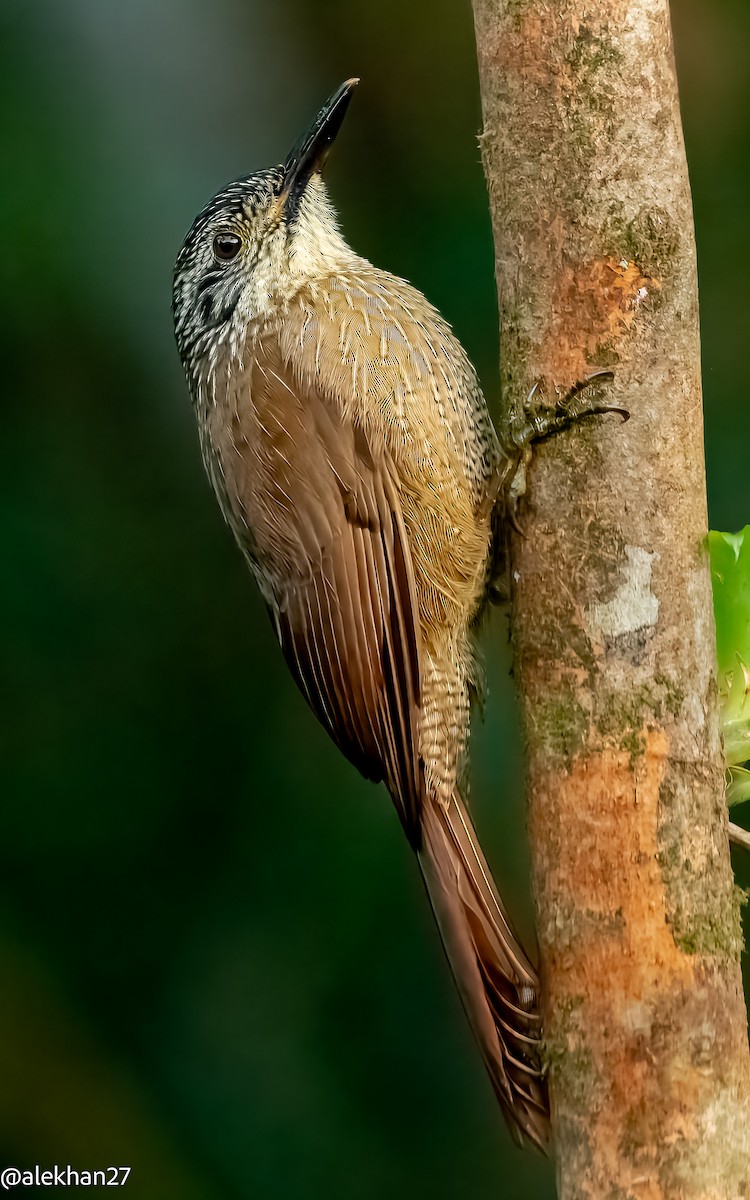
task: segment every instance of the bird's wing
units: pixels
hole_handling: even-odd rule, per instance
[[[415,846],[419,843],[421,778],[418,738],[420,636],[414,574],[393,463],[385,451],[376,452],[360,429],[342,415],[341,407],[320,394],[314,384],[301,382],[292,366],[283,363],[277,344],[270,339],[257,346],[251,384],[252,414],[240,410],[227,469],[233,472],[240,496],[250,490],[240,515],[252,538],[254,555],[273,581],[265,596],[284,655],[308,703],[346,756],[369,778],[386,780],[408,836]]]

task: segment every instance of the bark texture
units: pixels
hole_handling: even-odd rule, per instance
[[[482,148],[493,217],[501,327],[503,398],[506,413],[537,381],[549,401],[596,368],[611,367],[617,376],[607,398],[630,409],[631,421],[595,417],[538,449],[531,469],[521,537],[513,545],[514,653],[528,744],[530,821],[560,1197],[713,1199],[750,1195],[750,1068],[741,980],[739,899],[730,866],[716,695],[714,634],[707,553],[697,289],[692,210],[680,120],[667,0],[473,0],[484,116]]]

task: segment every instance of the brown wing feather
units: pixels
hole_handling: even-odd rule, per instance
[[[420,639],[414,577],[394,469],[386,452],[376,454],[361,432],[310,385],[303,387],[281,360],[277,347],[271,342],[258,347],[252,381],[252,410],[237,409],[231,454],[224,455],[224,470],[233,472],[236,494],[244,497],[241,527],[252,529],[252,547],[245,546],[257,573],[263,572],[262,585],[284,655],[306,699],[342,751],[367,778],[386,781],[412,845],[419,845],[421,773],[417,744]]]
[[[229,424],[221,413],[213,435],[220,448],[220,475],[227,481],[223,501],[264,593],[286,660],[311,707],[346,756],[369,778],[385,780],[420,864],[452,969],[496,1092],[516,1137],[544,1146],[548,1132],[546,1088],[539,1061],[538,979],[509,923],[460,797],[456,793],[446,807],[425,794],[418,744],[420,641],[414,573],[394,466],[384,448],[379,454],[336,404],[285,367],[275,340],[255,346],[251,381],[239,374],[234,393],[235,412]]]
[[[455,792],[448,807],[426,804],[423,813],[423,845],[418,857],[447,955],[470,1023],[483,1056],[493,1087],[517,1142],[528,1140],[544,1152],[548,1145],[550,1136],[548,1088],[541,1060],[541,1020],[538,1007],[539,985],[538,975],[525,954],[509,922],[461,797]]]

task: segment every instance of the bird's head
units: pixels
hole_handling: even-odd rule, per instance
[[[336,217],[321,178],[322,167],[340,128],[358,79],[350,79],[340,86],[322,108],[309,130],[296,142],[283,165],[252,174],[223,188],[198,215],[187,235],[176,261],[173,290],[173,310],[177,342],[184,362],[201,357],[234,326],[243,326],[278,307],[304,284],[341,264],[351,253],[339,233]]]

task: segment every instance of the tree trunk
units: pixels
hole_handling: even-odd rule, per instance
[[[607,400],[631,410],[628,425],[613,416],[588,419],[537,450],[512,555],[514,657],[528,746],[530,823],[559,1192],[561,1197],[677,1199],[750,1196],[750,1066],[740,968],[739,898],[730,867],[716,693],[714,632],[707,553],[696,266],[690,194],[681,129],[667,0],[473,0],[485,126],[481,141],[494,223],[505,414],[536,382],[548,401],[600,366],[616,371]]]

